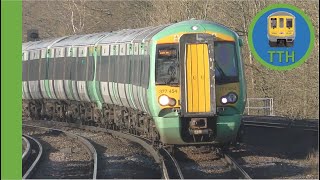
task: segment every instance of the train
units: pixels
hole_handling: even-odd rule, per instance
[[[246,86],[244,65],[241,52],[242,40],[236,32],[226,26],[210,21],[193,19],[175,23],[136,29],[131,29],[82,35],[74,35],[37,41],[31,41],[22,44],[22,87],[23,113],[27,118],[63,121],[101,127],[131,133],[149,139],[154,143],[166,146],[202,145],[225,146],[237,139],[246,102]]]
[[[268,34],[269,46],[272,47],[284,47],[284,46],[288,47],[292,47],[294,45],[295,35],[296,37],[295,28],[295,16],[290,13],[283,11],[279,11],[273,13],[268,16],[268,25],[267,30],[268,28]]]

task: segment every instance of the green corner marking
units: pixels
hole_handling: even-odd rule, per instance
[[[263,9],[255,16],[250,25],[249,30],[248,37],[249,47],[256,60],[260,62],[260,63],[268,68],[275,70],[290,70],[295,68],[304,63],[308,58],[310,56],[313,49],[314,48],[315,34],[314,28],[310,19],[303,11],[295,6],[288,4],[273,4]],[[276,66],[269,64],[266,62],[259,56],[254,47],[252,39],[253,34],[253,30],[257,21],[258,21],[261,16],[270,10],[275,9],[277,8],[285,8],[290,9],[296,12],[303,17],[306,22],[308,25],[310,32],[310,42],[309,47],[305,55],[297,62],[291,65],[282,67]]]
[[[13,1],[5,0],[1,2],[1,179],[22,179],[22,62],[21,64],[22,51],[21,47],[22,41],[22,0],[17,0]]]

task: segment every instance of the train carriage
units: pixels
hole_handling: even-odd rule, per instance
[[[225,26],[208,21],[196,20],[189,20],[177,23],[137,29],[129,29],[112,32],[70,36],[57,39],[33,42],[34,48],[27,43],[23,45],[23,53],[30,53],[38,49],[41,58],[35,59],[42,62],[40,68],[33,66],[31,71],[41,73],[42,67],[46,67],[45,71],[54,75],[43,78],[35,77],[40,81],[44,81],[46,92],[39,86],[40,91],[34,93],[39,95],[29,97],[25,94],[36,86],[27,77],[25,69],[30,66],[32,60],[23,58],[23,99],[36,108],[30,108],[30,116],[35,117],[44,116],[82,122],[115,129],[120,129],[150,138],[154,141],[159,141],[164,144],[173,145],[200,144],[226,144],[235,139],[237,135],[245,105],[246,95],[246,88],[243,65],[240,48],[243,42],[237,34]],[[47,51],[47,55],[42,57],[41,49]]]

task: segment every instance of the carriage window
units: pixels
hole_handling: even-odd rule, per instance
[[[286,25],[287,28],[292,28],[293,26],[292,19],[290,17],[288,20],[287,18]]]
[[[48,80],[53,80],[53,76],[54,62],[54,49],[49,49],[47,53],[48,53],[48,64],[47,69],[48,71],[47,70],[48,75],[47,73]]]
[[[70,73],[69,75],[71,76],[67,76],[65,77],[70,77],[70,80],[77,80],[77,74],[78,76],[77,69],[77,63],[78,49],[76,47],[72,47],[71,49],[70,47],[70,57],[68,58],[70,62]]]
[[[180,73],[178,57],[178,45],[174,44],[175,45],[171,44],[172,45],[158,45],[157,49],[156,66],[156,84],[178,84],[179,82],[179,77]]]
[[[277,18],[271,18],[271,26],[272,28],[276,28],[277,24]]]
[[[42,80],[47,79],[47,63],[46,56],[47,54],[46,49],[42,49],[41,52],[41,56],[39,57],[41,57],[39,62],[40,66],[40,75],[39,79]]]
[[[23,66],[22,71],[22,81],[28,81],[28,72],[29,66],[28,68],[29,61],[23,61],[22,64],[22,68]]]
[[[89,81],[93,81],[94,77],[94,70],[95,66],[94,61],[94,55],[92,52],[90,55],[89,53],[88,62],[88,67],[87,72],[88,70],[87,74],[88,72],[86,80]]]
[[[280,18],[279,27],[282,28],[284,27],[284,19],[282,18]]]
[[[80,49],[79,47],[79,52],[77,62],[77,81],[86,81],[86,73],[88,61],[87,52],[87,47],[81,47]]]
[[[237,82],[239,81],[238,77],[237,58],[235,44],[234,42],[220,41],[216,41],[214,44],[214,50],[215,70],[216,81],[218,84],[225,83]]]
[[[110,65],[109,56],[110,58],[109,53],[109,47],[108,45],[106,46],[102,46],[101,49],[102,47],[102,52],[100,58],[100,68],[99,66],[100,70],[100,81],[107,82],[108,80],[108,73],[109,73],[108,69]]]
[[[55,52],[56,52],[55,56],[54,65],[54,79],[57,80],[63,80],[64,78],[65,63],[64,59],[65,53],[64,48],[59,48],[61,49],[56,49]]]

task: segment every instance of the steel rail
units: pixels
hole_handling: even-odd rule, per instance
[[[62,122],[64,124],[71,127],[98,132],[103,132],[127,139],[131,141],[135,142],[139,144],[144,148],[152,155],[156,162],[161,164],[162,170],[163,175],[162,173],[164,179],[184,179],[181,169],[177,162],[170,154],[166,149],[162,148],[160,148],[158,152],[151,143],[152,142],[148,139],[131,134],[125,132],[121,132],[103,128],[91,126],[87,126],[76,124],[70,124]],[[161,157],[159,155],[160,153]]]
[[[30,178],[30,177],[35,170],[37,165],[38,165],[41,157],[42,157],[43,151],[42,145],[41,145],[39,141],[32,137],[28,135],[23,135],[30,143],[30,139],[32,142],[30,144],[30,155],[29,153],[28,159],[24,160],[26,162],[31,159],[29,158],[30,157],[31,151],[32,149],[36,149],[36,157],[32,162],[32,163],[25,173],[23,175],[22,179],[26,179]],[[33,147],[36,145],[38,147]],[[34,145],[31,145],[32,144]]]
[[[297,120],[284,117],[276,116],[243,116],[242,120],[242,124],[246,126],[251,126],[273,128],[280,128],[297,129],[301,129],[307,131],[311,131],[318,132],[319,128],[319,121],[314,119],[308,120]]]
[[[165,167],[167,171],[164,177],[166,179],[184,179],[181,169],[175,158],[171,156],[171,155],[165,148],[161,148],[160,150],[159,148],[159,153],[164,157],[164,161],[162,162],[164,167]]]
[[[39,126],[23,124],[23,126],[25,126],[37,128],[46,129],[52,132],[54,132],[54,131],[63,133],[72,138],[79,141],[85,148],[90,156],[91,156],[91,160],[93,161],[93,168],[92,179],[97,179],[97,154],[96,150],[92,144],[85,138],[77,134],[70,133],[59,129],[52,128]]]
[[[98,127],[83,125],[79,124],[62,122],[58,122],[59,124],[67,126],[73,128],[77,128],[90,131],[97,132],[102,132],[113,135],[114,136],[123,138],[139,144],[150,153],[156,162],[159,163],[162,169],[162,175],[164,179],[183,179],[182,171],[181,170],[176,160],[171,156],[169,152],[162,148],[159,149],[159,151],[152,145],[150,140],[145,138],[124,132],[117,131]],[[56,124],[56,122],[49,121],[51,122],[49,123]],[[160,151],[161,151],[163,155],[161,155]],[[168,168],[169,164],[171,168]],[[162,156],[165,155],[167,156]]]
[[[22,162],[24,165],[26,161],[31,153],[30,143],[27,139],[27,137],[26,139],[23,135],[22,138],[26,144],[27,147],[26,148],[22,155]]]
[[[243,121],[243,125],[245,126],[260,127],[272,128],[285,129],[303,129],[301,130],[309,131],[318,132],[318,127],[314,126],[305,126],[299,125],[285,124],[269,122],[257,122],[247,121]]]
[[[241,178],[246,179],[252,179],[242,167],[229,155],[228,156],[227,152],[223,152],[221,153],[223,157],[232,168],[238,172],[241,176]]]

